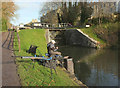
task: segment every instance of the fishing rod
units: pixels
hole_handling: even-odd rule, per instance
[[[55,60],[59,60],[70,59],[73,58],[68,56],[64,57],[60,56],[59,58],[59,55],[55,55],[55,57],[49,57],[49,58],[42,56],[38,56],[34,55],[36,56],[11,56],[14,57],[19,57],[23,59],[34,59],[47,60],[53,60],[51,59]]]

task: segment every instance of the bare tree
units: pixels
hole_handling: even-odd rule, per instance
[[[103,17],[107,17],[112,18],[112,13],[114,13],[116,9],[115,6],[115,2],[98,2],[96,3],[97,9],[97,15],[99,19],[99,23],[101,26],[102,20]],[[112,19],[111,18],[111,20],[112,20]]]
[[[45,2],[45,3],[42,9],[41,8],[40,14],[46,14],[46,13],[51,11],[54,10],[55,10],[61,7],[62,5],[62,3],[60,2]]]

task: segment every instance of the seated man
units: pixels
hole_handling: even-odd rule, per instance
[[[55,47],[55,42],[56,44],[55,40],[50,40],[52,41],[47,44],[47,48],[49,56],[49,57],[55,55],[62,55],[60,54],[62,53],[57,51],[58,47]]]

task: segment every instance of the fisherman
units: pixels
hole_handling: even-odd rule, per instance
[[[49,56],[50,58],[50,56],[59,55],[61,56],[61,52],[56,51],[58,50],[58,47],[55,47],[55,42],[56,44],[55,40],[50,40],[52,41],[47,44],[47,48]]]

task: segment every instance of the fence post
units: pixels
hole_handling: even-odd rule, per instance
[[[14,32],[13,30],[13,34],[12,37],[13,35],[12,42],[12,48],[14,51]]]
[[[18,42],[19,48],[19,53],[21,51],[20,42],[20,38],[18,32],[17,33]]]

